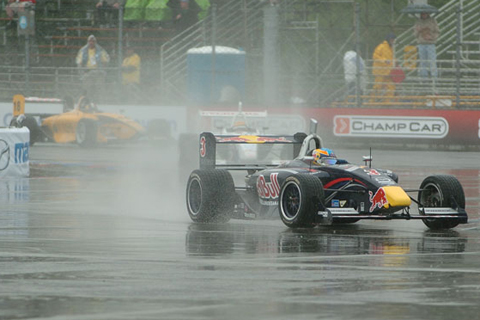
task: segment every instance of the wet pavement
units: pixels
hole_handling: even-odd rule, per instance
[[[73,146],[38,144],[30,149],[31,178],[0,180],[0,319],[301,319],[477,319],[480,312],[480,169],[477,152],[374,151],[373,167],[394,169],[400,175],[400,184],[406,188],[417,188],[425,177],[432,174],[454,174],[464,186],[470,222],[448,231],[430,231],[419,221],[362,221],[352,225],[316,228],[309,230],[290,230],[279,221],[231,221],[224,225],[201,225],[190,222],[184,203],[184,178],[179,173],[176,147],[152,146],[84,149]],[[360,164],[364,150],[335,150],[338,156]]]

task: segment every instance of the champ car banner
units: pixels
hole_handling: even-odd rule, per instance
[[[15,128],[0,128],[0,178],[13,177],[29,177],[29,131],[26,127],[22,128]]]
[[[334,135],[339,136],[379,137],[404,138],[421,138],[440,139],[445,137],[449,131],[449,125],[445,118],[441,117],[395,116],[371,116],[349,115],[336,115],[333,120],[334,126],[333,131]]]

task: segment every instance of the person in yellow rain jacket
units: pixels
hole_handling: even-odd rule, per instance
[[[126,55],[123,61],[122,66],[122,82],[124,89],[124,93],[126,96],[126,101],[137,101],[139,97],[140,89],[141,58],[135,51],[133,47],[127,45],[126,50]]]
[[[373,93],[374,96],[385,96],[392,97],[395,93],[395,84],[392,80],[390,76],[391,70],[395,67],[394,54],[393,49],[396,37],[392,32],[386,36],[386,39],[375,48],[373,55],[373,74],[374,78]],[[390,98],[384,98],[383,101],[390,101]]]

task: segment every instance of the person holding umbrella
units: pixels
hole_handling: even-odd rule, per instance
[[[419,19],[417,19],[414,28],[414,34],[416,38],[419,58],[419,77],[426,77],[430,76],[435,79],[438,75],[437,71],[436,60],[436,42],[440,32],[438,25],[434,17],[430,16],[430,14],[426,12],[422,12]]]

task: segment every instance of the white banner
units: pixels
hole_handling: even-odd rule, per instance
[[[446,137],[449,131],[449,125],[446,119],[442,117],[404,116],[385,116],[363,115],[336,115],[333,120],[334,124],[334,134],[337,136],[354,136],[371,137],[394,138],[419,138],[440,139]]]
[[[187,131],[186,121],[187,113],[186,107],[182,106],[147,106],[139,105],[135,106],[129,105],[98,105],[99,110],[103,112],[122,114],[130,118],[135,120],[148,129],[149,121],[157,119],[163,119],[167,121],[170,126],[170,131],[173,138],[178,138],[179,134]],[[42,99],[46,102],[31,102],[27,96],[26,100],[25,113],[48,114],[61,114],[63,111],[63,105],[57,101],[59,99]],[[0,103],[0,126],[9,126],[12,117],[13,107],[13,103]],[[56,100],[51,102],[48,100]]]
[[[0,178],[11,177],[28,177],[30,172],[29,169],[29,139],[30,133],[27,127],[22,128],[0,128]]]

